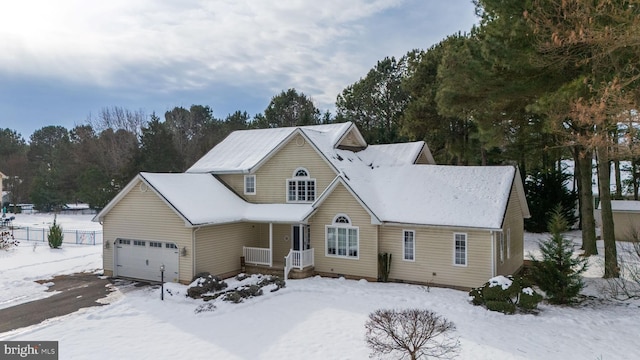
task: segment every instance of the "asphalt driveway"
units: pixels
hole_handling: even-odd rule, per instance
[[[101,279],[97,274],[81,273],[58,276],[51,280],[37,281],[41,283],[50,282],[55,283],[47,291],[61,291],[47,298],[25,303],[4,309],[0,309],[0,333],[38,324],[47,319],[70,314],[82,308],[105,305],[95,301],[107,296],[112,291],[111,282],[107,279]]]

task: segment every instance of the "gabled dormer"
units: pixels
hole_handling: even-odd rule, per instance
[[[350,128],[339,139],[335,146],[335,148],[343,150],[347,150],[351,151],[356,152],[363,150],[367,147],[367,143],[355,125],[351,123]]]

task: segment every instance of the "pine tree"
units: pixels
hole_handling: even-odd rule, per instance
[[[552,215],[549,225],[549,230],[552,234],[550,238],[540,243],[539,247],[542,254],[542,259],[540,260],[533,258],[531,276],[534,282],[545,292],[549,302],[555,304],[565,304],[571,302],[577,296],[584,286],[581,275],[586,270],[587,262],[585,258],[573,256],[573,243],[562,235],[562,232],[566,230],[568,226],[567,220],[562,215],[562,209],[557,206]]]
[[[49,228],[48,241],[50,247],[54,249],[56,249],[60,248],[63,242],[64,235],[61,227],[58,223],[57,225],[56,217],[54,217],[54,221],[52,226]]]

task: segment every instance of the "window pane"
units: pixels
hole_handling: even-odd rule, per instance
[[[306,197],[305,195],[306,191],[306,182],[304,181],[298,181],[297,187],[298,185],[297,201],[305,201]]]
[[[347,229],[343,228],[338,228],[338,255],[343,255],[344,257],[347,253]]]
[[[248,193],[254,193],[255,191],[255,177],[253,176],[246,176],[245,179],[245,192]]]
[[[307,200],[310,201],[314,201],[315,199],[315,181],[308,181],[307,184]]]
[[[411,231],[405,231],[404,234],[404,259],[407,260],[414,260],[414,233]]]
[[[358,255],[358,234],[357,229],[348,229],[349,235],[349,256],[357,257]]]
[[[334,228],[327,228],[327,254],[330,254],[335,255],[336,253],[336,236],[335,238],[336,233],[336,229]]]
[[[305,170],[301,169],[297,171],[295,175],[297,177],[307,177],[308,175],[308,174]]]
[[[296,182],[294,181],[289,181],[288,184],[288,200],[291,201],[295,201],[296,199]]]
[[[462,234],[456,234],[455,237],[455,264],[460,265],[466,265],[466,235]]]

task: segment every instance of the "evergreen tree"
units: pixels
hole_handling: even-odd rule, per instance
[[[581,275],[586,270],[587,264],[585,257],[573,257],[573,243],[562,235],[562,232],[567,230],[567,221],[562,215],[561,207],[557,207],[554,211],[549,224],[550,238],[540,243],[539,247],[542,254],[542,260],[532,257],[531,279],[545,292],[549,302],[555,304],[564,304],[569,303],[574,300],[584,286]]]
[[[152,114],[151,119],[147,127],[143,127],[142,131],[140,152],[137,161],[137,167],[139,171],[156,172],[180,172],[184,170],[184,159],[181,158],[179,151],[175,148],[172,134],[167,127],[165,123],[162,123],[158,117]]]
[[[54,217],[54,221],[52,226],[49,228],[48,241],[50,247],[54,249],[56,249],[60,248],[63,242],[64,235],[61,227],[58,223],[57,225],[56,217]]]
[[[525,228],[527,231],[539,233],[547,230],[547,225],[553,212],[554,208],[560,207],[562,216],[570,226],[576,223],[577,219],[575,212],[577,194],[569,190],[565,185],[570,179],[570,175],[559,171],[551,170],[553,171],[536,171],[528,176],[524,184],[527,201],[531,214],[531,218],[525,220]]]

